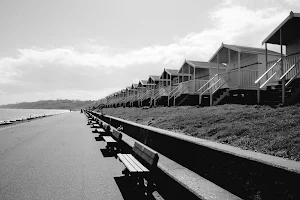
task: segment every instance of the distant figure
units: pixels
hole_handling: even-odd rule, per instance
[[[70,111],[71,113],[71,108]]]
[[[119,131],[123,131],[123,126],[121,125],[116,129]]]

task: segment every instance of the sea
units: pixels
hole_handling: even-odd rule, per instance
[[[59,114],[67,112],[71,112],[68,110],[63,110],[45,109],[4,109],[0,108],[0,121],[7,121],[19,118],[27,118],[31,117],[44,115]]]

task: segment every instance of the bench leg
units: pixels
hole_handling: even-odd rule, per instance
[[[137,182],[140,187],[144,187],[145,186],[144,183],[144,178],[141,176],[137,176]]]
[[[146,181],[147,179],[147,183],[146,190],[147,195],[151,195],[154,190],[154,184],[152,178],[153,177],[147,176]]]
[[[130,174],[128,169],[126,167],[123,171],[122,169],[122,174],[124,174],[127,178],[129,175]]]

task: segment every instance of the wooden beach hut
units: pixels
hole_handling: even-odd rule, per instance
[[[158,85],[158,88],[154,95],[151,99],[150,105],[156,105],[157,101],[159,101],[159,104],[164,105],[168,105],[168,96],[171,91],[177,86],[180,81],[182,81],[182,78],[186,78],[190,76],[190,74],[181,74],[177,72],[180,70],[170,69],[164,69],[160,77]]]
[[[147,82],[148,84],[152,84],[152,89],[158,89],[159,88],[160,76],[154,75],[150,75]]]
[[[218,73],[217,63],[213,63],[197,61],[185,60],[180,69],[179,68],[179,72],[182,76],[179,80],[179,84],[169,93],[168,99],[169,105],[180,105],[184,104],[189,105],[197,105],[199,101],[199,94],[198,90],[207,83],[209,79]],[[219,68],[219,73],[222,73],[226,71],[226,66],[220,63]],[[185,74],[189,74],[189,76],[183,76]]]
[[[259,77],[259,75],[264,73],[265,55],[265,49],[234,45],[222,44],[209,61],[209,62],[217,64],[217,73],[204,85],[198,90],[200,94],[200,104],[203,104],[203,98],[209,98],[209,105],[216,105],[220,103],[236,103],[255,104],[257,101],[257,90],[258,86],[255,84],[255,80]],[[276,52],[268,50],[267,53],[271,61],[280,58],[280,54]],[[226,71],[220,70],[222,65],[226,66]]]
[[[138,99],[138,106],[142,106],[144,105],[143,102],[150,98],[151,98],[151,94],[153,89],[155,86],[155,84],[149,83],[148,84],[148,80],[140,80],[138,86],[139,92],[138,97],[137,101]],[[148,102],[149,104],[149,101]]]
[[[265,46],[265,52],[268,52],[268,44],[276,45],[280,47],[280,57],[274,61],[268,54],[265,54],[264,72],[256,81],[257,85],[259,86],[258,91],[258,103],[275,104],[283,103],[283,105],[288,104],[292,104],[300,101],[300,68],[299,64],[300,60],[300,31],[299,27],[300,23],[300,13],[295,13],[291,11],[289,15],[263,40],[262,44],[266,45]],[[283,52],[285,47],[285,53]]]

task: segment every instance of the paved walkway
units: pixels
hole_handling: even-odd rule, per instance
[[[121,171],[124,165],[113,157],[104,157],[100,149],[105,149],[105,143],[96,141],[90,127],[86,125],[87,121],[84,115],[78,112],[74,112],[45,118],[14,126],[0,129],[0,198],[5,200],[14,199],[30,200],[37,199],[70,199],[74,200],[93,199],[124,199],[116,182],[116,177],[122,177]]]

